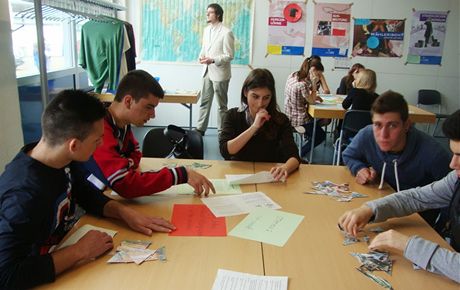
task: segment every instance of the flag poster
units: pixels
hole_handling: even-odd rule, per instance
[[[407,63],[418,64],[441,64],[443,47],[445,40],[446,28],[448,12],[424,11],[414,11],[413,15],[410,35],[409,50],[407,61]]]
[[[305,42],[306,36],[306,2],[284,1],[270,1],[269,9],[268,28],[268,37],[267,54],[280,55],[304,55]]]
[[[315,4],[313,34],[313,40],[312,55],[339,57],[344,57],[348,56],[350,34],[351,4],[316,3]]]
[[[381,57],[402,57],[403,52],[404,34],[404,30],[405,20],[372,19],[355,19],[354,24],[354,32],[352,56]]]

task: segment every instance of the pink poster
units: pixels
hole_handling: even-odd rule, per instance
[[[313,32],[313,40],[312,55],[339,57],[344,57],[348,56],[350,33],[351,4],[320,3],[316,3],[315,6]]]

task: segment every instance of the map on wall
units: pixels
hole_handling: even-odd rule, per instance
[[[143,0],[142,3],[141,38],[142,48],[141,54],[142,60],[153,61],[178,62],[197,62],[201,47],[203,31],[206,25],[206,10],[211,1],[195,0]],[[224,9],[223,20],[223,24],[231,29],[235,37],[235,57],[231,64],[249,64],[250,60],[251,44],[252,8],[252,0],[223,0],[218,3]]]

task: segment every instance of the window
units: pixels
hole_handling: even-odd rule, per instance
[[[9,1],[10,7],[10,13],[13,44],[13,49],[15,57],[16,69],[16,74],[18,78],[35,75],[39,74],[39,59],[34,4],[27,2],[16,0]],[[43,16],[43,32],[44,36],[47,71],[51,72],[73,68],[75,65],[73,44],[74,45],[72,29],[73,22],[70,16],[65,13],[47,6],[43,6],[42,10]]]

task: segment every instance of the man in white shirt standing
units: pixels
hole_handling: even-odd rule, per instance
[[[223,116],[226,112],[228,99],[227,95],[229,82],[231,77],[231,65],[230,63],[234,56],[234,37],[232,31],[222,24],[223,18],[223,8],[218,4],[214,3],[207,6],[207,18],[208,26],[204,29],[202,47],[199,58],[199,62],[204,65],[203,70],[203,86],[201,92],[200,114],[196,128],[197,131],[203,136],[208,126],[210,111],[214,95],[216,95],[218,103],[218,128],[220,131],[221,121]]]

